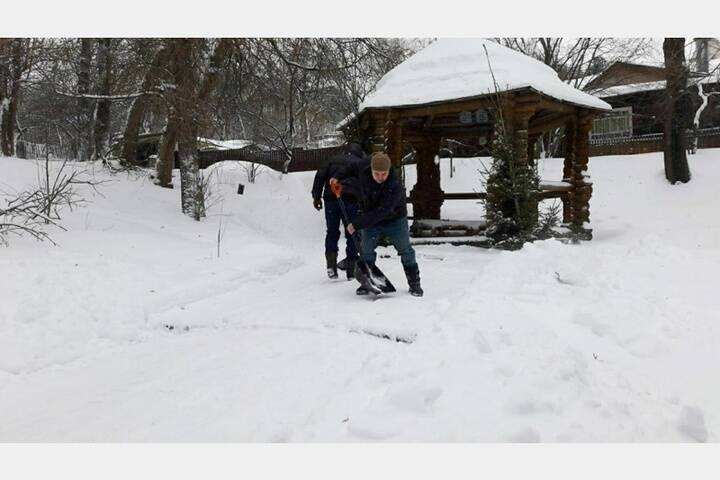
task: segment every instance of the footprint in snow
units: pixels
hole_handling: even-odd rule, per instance
[[[541,437],[538,431],[531,427],[527,427],[514,433],[507,437],[507,441],[515,443],[537,443],[541,442]]]
[[[484,354],[491,353],[492,349],[483,332],[479,330],[476,330],[473,336],[473,342],[475,347],[479,353]]]
[[[443,393],[443,389],[439,387],[430,387],[404,386],[406,387],[392,388],[385,394],[389,399],[390,403],[404,411],[411,411],[417,413],[426,413],[430,412],[434,404]]]
[[[512,413],[522,415],[541,413],[558,413],[559,410],[556,404],[550,401],[544,401],[529,399],[524,399],[522,400],[508,402],[506,405],[506,410]]]
[[[608,325],[601,321],[593,312],[587,311],[578,311],[573,314],[572,319],[573,323],[584,327],[591,331],[594,334],[600,337],[604,337],[610,329]]]
[[[347,426],[347,431],[349,435],[353,437],[371,440],[384,440],[397,435],[398,430],[389,425],[369,419],[366,421],[355,418],[349,418],[347,422],[342,423]]]
[[[501,343],[507,346],[512,346],[513,343],[509,334],[503,330],[500,330],[495,333],[496,336]]]
[[[707,442],[709,436],[705,422],[703,410],[696,407],[684,406],[681,412],[680,417],[677,423],[677,427],[679,431],[697,442]]]
[[[496,375],[500,377],[507,378],[513,377],[515,375],[515,371],[511,366],[507,365],[499,365],[495,370]]]

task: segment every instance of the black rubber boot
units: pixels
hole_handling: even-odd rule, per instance
[[[356,294],[359,295],[368,295],[369,293],[368,289],[367,289],[363,286],[361,286],[356,289]]]
[[[357,260],[357,259],[352,258],[354,259],[346,259],[346,270],[347,280],[353,280],[355,277],[355,272]]]
[[[420,280],[419,267],[416,265],[412,267],[404,267],[405,272],[409,287],[409,291],[413,296],[422,297],[424,293],[422,287],[421,289]]]
[[[334,279],[338,278],[337,267],[337,251],[326,251],[325,253],[327,270],[327,274],[330,279]]]

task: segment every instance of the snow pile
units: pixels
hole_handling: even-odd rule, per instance
[[[574,441],[717,442],[720,429],[720,390],[714,377],[720,366],[715,273],[720,265],[720,221],[717,215],[716,185],[720,177],[719,149],[708,149],[690,158],[693,181],[672,187],[664,180],[661,154],[592,158],[589,167],[595,185],[590,214],[595,239],[579,246],[544,240],[514,252],[437,245],[416,247],[426,296],[418,299],[407,294],[402,267],[392,248],[379,248],[379,265],[398,287],[398,294],[373,300],[354,295],[355,283],[325,278],[323,251],[324,219],[311,205],[312,173],[279,174],[270,170],[248,184],[241,162],[215,164],[212,184],[220,199],[201,223],[179,214],[179,191],[157,188],[141,177],[111,176],[98,169],[97,178],[112,180],[88,207],[65,214],[67,232],[54,232],[58,247],[17,238],[0,255],[0,441],[484,441],[539,442]],[[440,161],[444,191],[480,190],[480,159],[455,159],[451,178],[449,160]],[[3,157],[0,167],[3,190],[18,189],[35,180],[34,162]],[[482,219],[482,206],[474,201],[449,201],[442,207],[443,218]],[[540,160],[542,179],[555,182],[562,177],[562,159]],[[413,186],[414,166],[407,166],[408,189]],[[246,184],[244,195],[237,195],[237,182]]]
[[[239,149],[244,148],[248,146],[253,145],[252,141],[240,139],[226,140],[207,139],[200,137],[198,139],[200,143],[205,145],[205,148],[211,148],[221,150],[235,149]]]
[[[359,111],[370,108],[410,106],[480,96],[494,93],[493,73],[500,91],[506,91],[529,88],[561,101],[581,106],[604,110],[612,108],[607,103],[579,90],[560,80],[556,72],[550,67],[530,57],[488,40],[466,38],[460,39],[446,38],[437,40],[390,71],[379,81],[375,89],[359,107]]]

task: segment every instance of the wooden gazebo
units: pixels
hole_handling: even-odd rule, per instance
[[[434,42],[386,74],[361,106],[354,122],[358,136],[368,151],[384,151],[390,156],[395,167],[400,167],[404,153],[410,148],[414,149],[417,163],[417,181],[410,193],[414,220],[440,219],[441,206],[446,199],[479,199],[483,193],[444,193],[440,183],[440,166],[434,161],[442,140],[448,138],[459,140],[491,138],[496,107],[501,100],[506,129],[512,134],[520,162],[533,162],[534,145],[544,132],[565,126],[565,161],[562,181],[541,184],[541,198],[561,198],[564,222],[587,231],[592,184],[586,175],[589,149],[589,135],[594,115],[611,109],[609,105],[562,82],[551,68],[531,58],[490,41],[481,39],[442,39]]]

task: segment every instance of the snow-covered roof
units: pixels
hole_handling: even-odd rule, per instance
[[[665,79],[660,81],[646,82],[608,87],[601,88],[593,91],[593,94],[602,98],[606,98],[623,95],[642,92],[651,91],[662,90],[666,88],[666,83]],[[719,81],[717,75],[713,76],[712,75],[700,79],[700,83],[704,85],[716,83]],[[696,81],[691,79],[689,83],[694,85]]]
[[[241,149],[253,144],[253,142],[248,140],[240,139],[222,140],[210,139],[199,137],[198,139],[200,142],[205,144],[206,148],[213,148],[218,150],[237,149]]]
[[[500,92],[529,88],[560,101],[595,109],[610,110],[610,105],[563,82],[552,68],[539,61],[489,40],[470,38],[439,39],[415,54],[386,74],[378,83],[375,89],[360,106],[359,111],[371,108],[413,106],[475,97],[494,93],[493,73]]]
[[[610,87],[605,87],[594,91],[595,95],[604,98],[628,94],[665,89],[666,81],[662,80],[663,81],[656,81],[614,86]]]

